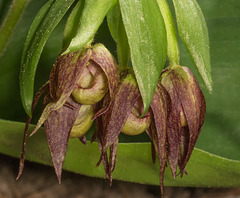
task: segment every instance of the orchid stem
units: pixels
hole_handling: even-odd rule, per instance
[[[161,13],[163,17],[167,34],[167,40],[168,46],[167,53],[170,64],[170,66],[175,66],[180,64],[180,56],[179,47],[175,25],[169,6],[166,0],[157,0]]]

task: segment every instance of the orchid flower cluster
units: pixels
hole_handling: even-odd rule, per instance
[[[204,97],[200,89],[197,81],[191,71],[187,67],[177,66],[165,68],[160,77],[149,110],[143,116],[143,102],[141,96],[134,74],[131,72],[125,72],[121,73],[113,56],[102,44],[87,47],[83,50],[59,56],[51,71],[49,80],[40,90],[37,94],[32,106],[33,111],[41,95],[45,93],[43,104],[43,112],[31,136],[44,124],[45,130],[54,168],[59,181],[61,183],[61,175],[69,138],[78,138],[85,144],[87,143],[85,135],[95,120],[96,126],[96,130],[92,138],[92,142],[97,139],[101,156],[98,164],[103,163],[105,171],[105,176],[112,182],[112,178],[111,174],[115,167],[118,143],[118,137],[121,132],[128,135],[137,135],[146,131],[149,136],[152,143],[152,156],[154,163],[157,154],[160,165],[160,182],[161,190],[163,190],[163,184],[165,167],[169,164],[174,178],[176,177],[178,167],[182,176],[186,171],[185,167],[190,157],[202,127],[204,120],[206,108]],[[25,157],[25,146],[28,129],[31,119],[29,118],[26,124],[23,148],[22,153],[18,178],[21,176],[23,170]]]

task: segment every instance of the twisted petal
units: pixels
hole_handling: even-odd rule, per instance
[[[154,148],[152,148],[152,154],[154,162],[155,160],[155,156],[154,152],[156,149],[159,158],[160,166],[160,180],[161,192],[163,192],[163,186],[164,174],[166,163],[166,157],[167,153],[166,149],[167,129],[168,108],[170,99],[168,94],[164,87],[159,83],[155,91],[151,105],[151,109],[153,116],[153,120],[150,131],[150,136],[154,145]]]
[[[25,158],[25,153],[27,137],[30,123],[31,123],[31,118],[29,117],[28,116],[27,121],[25,127],[23,141],[22,146],[22,150],[19,165],[19,170],[18,175],[16,179],[18,180],[22,174],[24,168]],[[42,95],[46,92],[48,93],[49,91],[49,82],[48,82],[42,86],[35,96],[34,100],[33,100],[31,112],[33,115],[33,113],[38,102]]]
[[[103,122],[103,117],[107,117],[111,115],[107,112],[101,116],[97,117],[96,120],[96,129],[94,134],[92,138],[92,141],[94,141],[97,136],[99,148],[101,155],[99,161],[98,161],[96,166],[99,166],[102,161],[104,167],[105,173],[105,178],[106,178],[110,179],[111,177],[109,169],[109,166],[108,155],[106,151],[104,153],[103,150],[103,141],[104,141],[106,125],[103,124],[106,122]],[[102,105],[103,101],[100,101],[100,102],[94,105],[94,111],[97,112],[102,108]],[[105,97],[105,101],[107,99],[109,99],[109,97]]]
[[[106,135],[104,141],[104,146],[103,151],[105,151],[115,142],[123,127],[128,117],[131,112],[132,108],[137,100],[140,96],[140,91],[139,93],[138,87],[134,78],[130,75],[128,75],[123,81],[117,93],[114,101],[113,102],[109,123],[106,129]]]

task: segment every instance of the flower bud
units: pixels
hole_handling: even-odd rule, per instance
[[[94,114],[93,108],[92,105],[81,105],[76,121],[75,121],[72,129],[71,130],[70,134],[70,138],[80,138],[82,136],[89,130],[93,123],[92,119]]]

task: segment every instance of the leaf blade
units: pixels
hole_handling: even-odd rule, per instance
[[[34,80],[37,66],[41,53],[46,42],[51,33],[58,23],[60,21],[74,1],[74,0],[65,1],[61,0],[55,1],[53,0],[46,3],[40,10],[35,18],[34,22],[30,29],[29,34],[26,40],[26,44],[23,51],[21,68],[20,77],[20,90],[23,107],[28,115],[31,116],[31,107],[33,98],[34,86]]]
[[[83,11],[79,20],[78,26],[79,24],[79,26],[75,37],[73,37],[68,47],[63,53],[64,54],[65,54],[79,50],[84,47],[92,41],[96,32],[103,21],[103,20],[107,13],[117,2],[117,0],[95,1],[97,0],[86,0],[84,6]]]
[[[212,91],[212,85],[211,70],[209,42],[208,31],[206,23],[202,12],[200,7],[196,1],[197,0],[173,0],[176,15],[179,34],[190,56],[201,76],[209,93],[213,92]]]
[[[164,23],[156,1],[150,1],[142,0],[138,1],[124,0],[119,0],[123,20],[130,48],[131,58],[138,85],[143,99],[144,107],[144,114],[146,113],[150,105],[154,91],[156,87],[158,80],[166,60],[167,47],[166,38],[166,33]],[[155,13],[154,17],[152,17],[152,13]]]
[[[169,166],[166,168],[164,185],[169,186],[216,187],[238,187],[240,184],[240,161],[232,160],[220,157],[206,152],[199,149],[195,149],[187,166],[188,174],[182,178],[178,177],[174,180],[170,171]],[[153,165],[151,159],[151,143],[120,143],[118,146],[118,162],[116,163],[116,167],[113,173],[113,178],[121,180],[155,185],[159,185],[159,164]],[[84,145],[79,143],[79,139],[69,139],[67,154],[64,164],[63,169],[74,172],[94,177],[104,178],[105,174],[102,165],[98,167],[95,166],[99,158],[99,150],[97,142],[89,143],[87,147]],[[0,120],[0,130],[2,131],[0,134],[0,152],[15,157],[19,157],[20,154],[21,144],[22,131],[24,130],[24,123]],[[35,162],[41,163],[47,165],[51,165],[52,163],[43,128],[40,128],[41,132],[30,138],[27,144],[27,148],[26,159]],[[32,124],[29,129],[32,130],[34,126]],[[81,155],[78,154],[80,150]],[[11,138],[9,135],[11,132]]]

